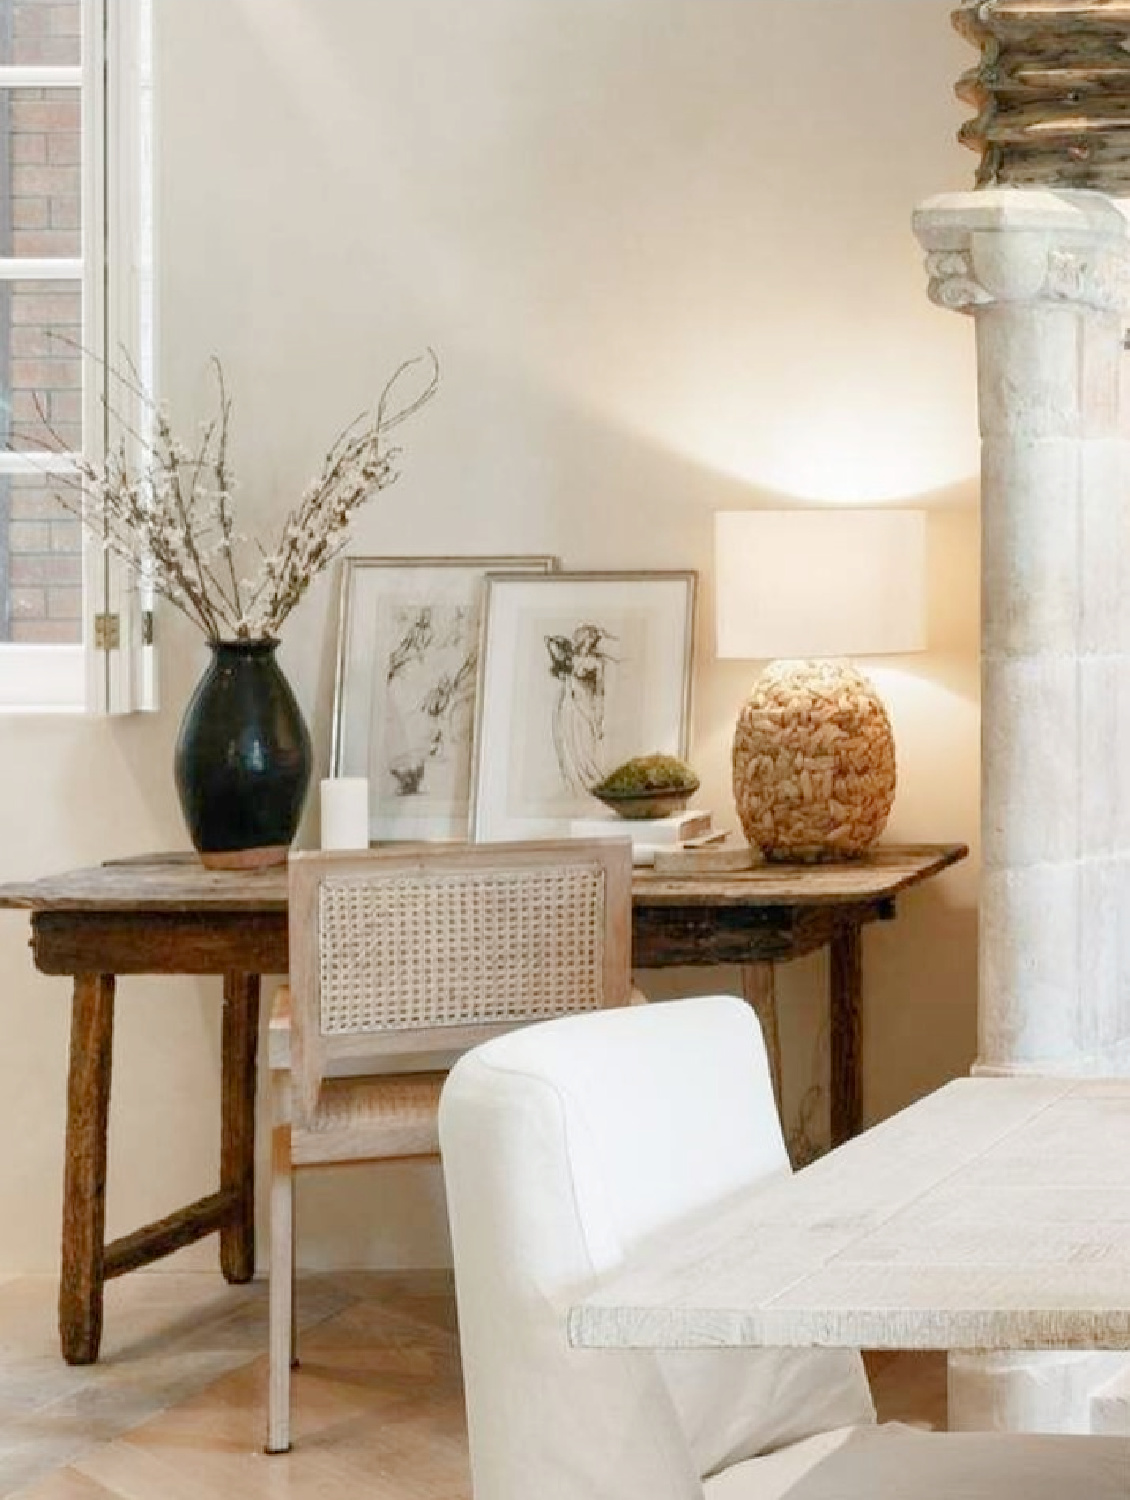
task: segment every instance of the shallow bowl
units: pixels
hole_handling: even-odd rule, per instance
[[[661,818],[683,810],[690,798],[698,789],[700,783],[696,780],[691,784],[676,788],[658,788],[624,793],[604,792],[594,792],[595,796],[619,816],[631,820]]]

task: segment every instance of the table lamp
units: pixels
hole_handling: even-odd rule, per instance
[[[733,747],[734,799],[745,835],[767,858],[815,861],[860,855],[881,834],[893,803],[896,783],[895,746],[887,712],[872,683],[845,658],[924,650],[925,513],[919,510],[811,510],[724,512],[715,515],[715,565],[717,657],[772,660],[739,712]]]

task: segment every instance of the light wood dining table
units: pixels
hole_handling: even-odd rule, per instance
[[[657,1236],[569,1313],[569,1340],[577,1346],[673,1349],[730,1346],[837,1346],[912,1350],[1130,1349],[1130,1079],[1011,1078],[964,1079],[951,1083],[797,1173],[776,1176]]]

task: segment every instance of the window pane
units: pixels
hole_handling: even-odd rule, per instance
[[[82,550],[79,521],[60,505],[56,495],[66,492],[61,476],[0,476],[0,584],[6,577],[7,587],[0,587],[0,641],[15,643],[80,644],[82,637]]]
[[[77,89],[1,89],[0,94],[0,170],[6,168],[8,199],[0,198],[0,256],[18,256],[78,258],[81,254],[81,163],[80,149],[81,98]]]
[[[0,65],[78,65],[81,61],[81,0],[0,0]]]
[[[0,282],[0,447],[19,450],[63,448],[74,452],[82,448],[81,335],[81,288],[76,280]]]

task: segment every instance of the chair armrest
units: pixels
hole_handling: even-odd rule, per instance
[[[291,1071],[291,992],[289,986],[283,985],[277,990],[273,1003],[268,1028],[268,1066],[271,1071]]]

